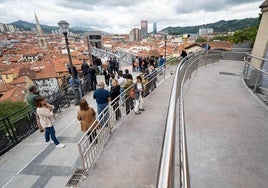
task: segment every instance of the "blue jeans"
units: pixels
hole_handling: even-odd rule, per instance
[[[53,126],[51,127],[46,127],[45,130],[45,141],[48,142],[49,142],[50,138],[51,138],[56,146],[57,144],[58,146],[59,142],[55,135],[55,130]]]
[[[108,105],[108,103],[103,103],[105,104],[97,104],[98,115],[102,114],[103,115],[99,116],[99,120],[101,125],[104,126],[104,124],[108,119],[108,110],[107,108],[104,112],[104,110]]]

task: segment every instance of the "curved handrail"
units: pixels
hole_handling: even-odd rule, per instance
[[[128,114],[131,110],[131,106],[129,100],[131,100],[129,96],[126,93],[130,87],[133,87],[133,85],[123,91],[119,96],[109,103],[106,107],[97,117],[95,121],[90,126],[88,130],[81,138],[78,143],[78,147],[80,155],[82,162],[82,166],[85,173],[86,173],[97,158],[104,146],[112,132],[112,128],[113,130],[117,124],[116,117],[116,110],[120,110],[121,114],[121,118]],[[164,72],[166,67],[159,67],[152,74],[145,78],[147,81],[145,88],[147,87],[153,90],[156,83],[153,82],[159,82],[163,79],[165,79],[165,75],[161,74],[163,69]],[[100,124],[101,128],[99,130],[95,124]],[[116,102],[118,100],[117,106],[111,105]],[[125,109],[129,106],[129,112]],[[98,133],[94,137],[95,132],[95,131]],[[93,126],[95,128],[92,130]],[[147,95],[148,93],[144,93]],[[120,97],[121,95],[121,101]]]
[[[219,52],[211,53],[212,54],[206,53],[202,50],[191,54],[181,60],[177,68],[174,79],[171,93],[166,123],[166,128],[163,142],[162,149],[161,159],[159,167],[157,187],[159,188],[174,187],[174,168],[175,154],[174,150],[175,144],[175,138],[176,124],[177,104],[179,104],[179,119],[180,117],[179,126],[181,129],[180,134],[181,138],[180,139],[182,143],[179,144],[180,150],[180,154],[178,156],[180,163],[179,178],[180,176],[180,186],[186,188],[190,187],[187,150],[186,133],[184,117],[183,89],[183,86],[188,77],[192,72],[198,68],[198,62],[201,57],[213,56],[215,55],[219,56]],[[194,66],[197,64],[197,67]]]
[[[268,59],[260,58],[251,54],[247,53],[245,54],[246,56],[244,58],[244,62],[249,66],[253,68],[259,72],[263,73],[264,74],[268,75],[268,72],[267,72],[264,70],[258,68],[251,64],[252,63],[248,61],[249,58],[248,57],[254,58],[259,60],[268,62]]]

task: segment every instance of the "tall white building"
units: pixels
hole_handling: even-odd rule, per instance
[[[130,37],[129,38],[130,42],[139,41],[141,41],[141,30],[138,28],[135,28],[131,29],[130,33]]]
[[[155,21],[153,24],[153,34],[157,34],[157,23]]]
[[[148,36],[148,22],[144,20],[142,20],[141,23],[141,39],[149,37]]]

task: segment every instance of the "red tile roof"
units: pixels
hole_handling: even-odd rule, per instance
[[[0,102],[7,100],[10,100],[14,102],[19,101],[24,101],[24,99],[26,94],[25,93],[26,89],[24,87],[18,86],[12,89],[9,89],[8,91],[4,93],[2,97],[0,97]]]

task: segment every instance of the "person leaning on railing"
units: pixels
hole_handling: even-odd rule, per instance
[[[134,83],[132,79],[132,75],[131,74],[127,74],[129,75],[126,75],[126,79],[127,79],[123,87],[125,92],[125,96],[126,110],[127,115],[130,111],[130,107],[132,110],[133,106],[133,100],[130,96],[130,88]]]
[[[98,114],[100,119],[99,120],[102,126],[104,126],[105,123],[108,118],[108,109],[106,107],[108,106],[110,99],[110,95],[109,91],[105,89],[105,85],[104,82],[100,82],[99,84],[99,88],[94,91],[93,95],[93,99],[95,99],[97,104],[97,108]],[[102,114],[102,116],[99,115]]]
[[[97,135],[96,130],[96,126],[98,126],[97,122],[96,124],[92,126],[93,123],[96,122],[96,113],[94,109],[88,105],[87,101],[84,99],[83,98],[80,102],[80,109],[79,109],[77,114],[77,118],[80,122],[81,127],[81,131],[85,133],[89,129],[90,129],[87,134],[88,134],[91,143],[93,140],[96,136]]]
[[[39,91],[36,85],[30,85],[28,89],[29,91],[27,95],[26,94],[25,99],[24,101],[28,103],[30,107],[30,109],[34,112],[36,121],[36,123],[40,132],[43,132],[44,130],[41,125],[40,122],[39,116],[37,115],[36,110],[36,104],[35,106],[36,101],[36,97],[39,96]]]
[[[135,81],[133,88],[134,88],[135,96],[134,94],[135,101],[135,105],[134,112],[135,110],[135,115],[141,114],[141,111],[145,111],[143,107],[144,86],[143,81],[142,83],[142,78],[141,76],[137,76],[136,79],[136,83]]]

